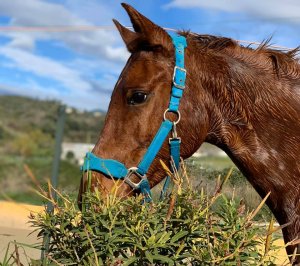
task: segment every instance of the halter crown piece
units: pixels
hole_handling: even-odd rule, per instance
[[[180,155],[180,147],[181,139],[177,136],[176,125],[180,120],[179,104],[185,88],[186,74],[186,70],[184,67],[184,50],[187,46],[186,37],[176,34],[170,34],[175,50],[175,64],[173,78],[173,82],[170,101],[168,109],[164,112],[164,119],[149,147],[144,156],[136,168],[134,167],[127,169],[125,165],[118,161],[110,159],[102,159],[90,152],[87,153],[81,170],[84,172],[89,171],[95,171],[100,172],[110,177],[117,179],[123,179],[125,183],[126,183],[135,190],[140,191],[144,196],[144,201],[148,202],[152,201],[150,186],[146,174],[157,154],[171,131],[172,131],[172,136],[169,140],[170,148],[170,158],[177,170],[179,169]],[[168,112],[176,113],[178,117],[177,121],[173,122],[168,120],[166,116]],[[163,198],[168,184],[171,177],[167,177],[164,187],[161,193],[161,198]],[[133,175],[137,176],[141,180],[137,183],[133,182],[130,177]]]

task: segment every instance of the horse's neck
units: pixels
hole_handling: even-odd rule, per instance
[[[299,204],[300,194],[299,184],[300,176],[300,161],[298,157],[300,154],[300,96],[291,94],[292,88],[282,83],[275,84],[276,80],[272,77],[265,77],[264,80],[233,80],[230,82],[236,87],[230,87],[231,91],[226,92],[227,97],[215,99],[216,103],[211,112],[218,114],[211,119],[217,119],[218,128],[214,128],[214,132],[208,132],[207,141],[220,147],[227,153],[263,198],[268,192],[272,192],[268,204],[278,218],[283,222],[289,220],[289,216],[294,216],[295,212],[300,216],[300,208]],[[290,209],[290,213],[283,214],[282,210]],[[260,87],[255,89],[255,84]],[[248,83],[248,88],[244,85]],[[219,92],[217,97],[221,97]],[[268,87],[272,84],[272,88]]]

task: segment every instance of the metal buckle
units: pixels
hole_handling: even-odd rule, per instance
[[[124,178],[124,182],[126,183],[134,189],[139,189],[140,183],[141,185],[142,180],[147,179],[146,175],[141,175],[137,170],[139,169],[136,167],[132,167],[128,169],[128,173],[127,174]],[[130,178],[131,174],[132,175],[135,174],[139,179],[140,177],[140,181],[138,183],[134,183]]]
[[[185,89],[185,85],[181,85],[177,83],[176,83],[175,79],[176,75],[176,71],[178,70],[184,72],[185,77],[187,72],[186,69],[182,68],[178,66],[176,66],[174,67],[173,78],[173,85],[178,88],[183,90]]]
[[[176,138],[173,137],[171,138],[169,138],[169,144],[171,144],[171,141],[174,140],[178,140],[180,144],[181,142],[181,138],[179,137],[174,137]]]

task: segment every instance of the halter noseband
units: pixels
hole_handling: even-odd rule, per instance
[[[175,64],[173,78],[173,82],[170,101],[168,109],[164,112],[164,120],[151,143],[143,158],[138,165],[139,166],[127,169],[125,165],[118,161],[110,159],[102,159],[90,152],[87,153],[81,170],[84,172],[91,170],[100,172],[115,179],[124,179],[124,182],[134,189],[139,191],[144,194],[146,201],[152,201],[151,194],[150,185],[146,175],[148,170],[171,130],[172,132],[172,138],[169,138],[171,162],[173,158],[174,165],[177,169],[179,168],[180,154],[180,147],[181,139],[177,136],[176,125],[180,120],[179,104],[185,88],[186,70],[184,67],[184,50],[187,46],[186,37],[175,34],[170,34],[175,50]],[[168,112],[176,113],[178,117],[177,121],[173,122],[166,118]],[[137,184],[131,180],[131,175],[136,175],[140,180]],[[167,177],[167,183],[169,178]]]

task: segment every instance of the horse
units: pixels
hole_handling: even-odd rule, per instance
[[[188,31],[181,31],[177,33],[186,38],[187,44],[184,55],[186,74],[186,85],[179,109],[181,118],[176,128],[178,134],[181,138],[180,155],[184,160],[197,151],[204,141],[222,148],[263,199],[270,192],[266,203],[283,229],[284,243],[300,238],[300,160],[296,160],[300,150],[300,66],[296,56],[299,49],[289,51],[273,50],[265,42],[257,48],[245,47],[231,38],[195,34]],[[132,31],[113,20],[128,50],[131,54],[114,88],[102,132],[92,152],[96,156],[120,161],[127,167],[135,166],[146,152],[163,120],[164,111],[168,108],[173,81],[174,57],[174,47],[170,36],[165,30],[148,19],[128,4],[122,4],[129,16],[133,27]],[[126,197],[136,193],[129,184],[120,180],[115,180],[106,174],[96,171],[92,171],[91,190],[99,189],[103,194],[111,193],[117,181],[120,187],[117,192],[119,197]],[[165,176],[165,171],[161,168],[160,159],[167,165],[170,159],[168,142],[166,139],[147,172],[148,181],[151,188],[161,182]],[[87,175],[83,175],[80,186],[78,200],[80,206],[83,194],[87,189]],[[288,254],[300,253],[300,245],[296,243],[286,248]],[[167,112],[169,120],[177,120],[178,113]],[[293,265],[300,264],[299,255]],[[131,179],[138,180],[135,172]]]

